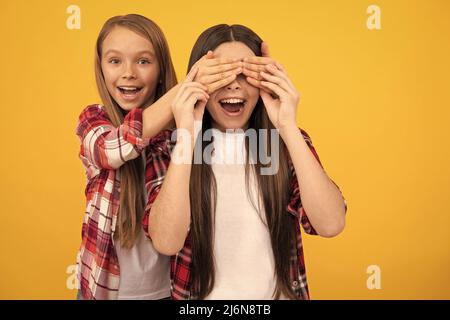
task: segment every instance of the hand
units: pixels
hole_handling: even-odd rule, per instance
[[[202,84],[193,81],[198,73],[198,67],[194,66],[183,81],[171,105],[175,120],[177,129],[187,129],[195,140],[199,131],[195,123],[201,123],[203,116],[206,104],[209,98],[207,91],[206,93],[207,88]]]
[[[199,69],[194,80],[202,84],[207,87],[207,92],[211,93],[233,82],[240,73],[242,73],[242,62],[235,59],[225,58],[213,58],[213,52],[208,50],[208,53],[195,63],[193,67],[195,66]]]
[[[271,58],[269,52],[269,48],[267,42],[262,42],[261,47],[261,51],[262,55],[261,57],[257,56],[246,58],[244,59],[243,68],[243,74],[247,77],[246,79],[251,85],[267,92],[273,95],[275,94],[270,90],[265,87],[261,86],[260,81],[261,83],[262,78],[259,73],[266,70],[265,67],[270,64],[274,64],[274,65],[282,67],[278,62]]]
[[[281,135],[284,129],[291,127],[297,127],[296,122],[296,112],[300,97],[300,95],[291,81],[283,67],[279,64],[276,64],[281,67],[270,64],[265,66],[265,70],[260,72],[261,80],[259,84],[267,90],[260,90],[260,95],[266,108],[269,118],[275,127],[280,130]],[[277,95],[277,98],[267,92],[268,89]]]

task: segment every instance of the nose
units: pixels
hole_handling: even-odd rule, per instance
[[[237,77],[235,80],[226,86],[227,90],[237,90],[241,89],[241,85],[239,83]]]
[[[134,68],[134,64],[132,63],[125,63],[124,66],[123,75],[122,73],[122,78],[127,79],[132,79],[136,78],[136,74]]]

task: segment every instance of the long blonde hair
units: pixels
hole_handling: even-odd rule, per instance
[[[102,46],[103,42],[110,32],[116,27],[124,27],[148,39],[152,43],[159,64],[160,76],[155,93],[154,102],[174,86],[177,82],[175,71],[171,58],[168,45],[162,30],[151,20],[143,16],[135,14],[130,14],[126,15],[113,17],[106,21],[101,30],[97,39],[95,54],[95,74],[98,91],[106,111],[112,124],[116,127],[120,126],[123,122],[125,112],[112,97],[107,88],[101,66],[102,50]],[[120,196],[120,203],[117,222],[117,230],[116,235],[123,246],[128,248],[133,245],[140,230],[140,219],[144,210],[146,198],[144,190],[144,167],[142,158],[140,157],[127,162],[118,169],[119,173],[121,189]],[[140,108],[146,108],[151,101],[146,101]]]

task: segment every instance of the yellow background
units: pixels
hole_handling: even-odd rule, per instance
[[[299,124],[309,132],[328,173],[340,186],[349,204],[346,230],[333,239],[304,236],[304,243],[309,284],[312,299],[450,299],[450,225],[449,146],[450,2],[445,0],[349,1],[290,1],[286,0],[218,1],[11,1],[1,0],[0,15],[1,106],[0,225],[0,299],[73,299],[77,292],[66,288],[67,266],[74,264],[81,237],[81,226],[85,203],[84,195],[85,177],[78,155],[79,143],[75,133],[77,117],[84,106],[99,102],[94,81],[93,62],[94,43],[101,26],[108,17],[119,14],[138,13],[148,16],[161,26],[169,42],[179,79],[183,78],[192,44],[204,29],[218,23],[239,23],[249,26],[270,44],[272,56],[284,64],[302,96],[298,117]],[[366,9],[373,2],[381,8],[381,30],[368,30]],[[66,29],[67,6],[77,4],[81,10],[81,30]],[[369,290],[366,285],[368,265],[378,265],[381,269],[381,290]]]

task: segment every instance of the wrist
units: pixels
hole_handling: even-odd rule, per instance
[[[177,137],[177,141],[178,139],[179,138],[185,140],[196,141],[199,134],[201,134],[202,128],[202,121],[194,120],[193,122],[189,121],[185,123],[176,123]]]
[[[195,143],[192,137],[193,137],[190,131],[182,128],[176,130],[176,143],[171,155],[171,162],[178,165],[191,165],[193,152],[195,147]]]
[[[299,129],[296,123],[294,121],[283,125],[278,128],[280,134],[283,139],[286,137],[287,138],[294,135],[294,136],[299,134]]]

